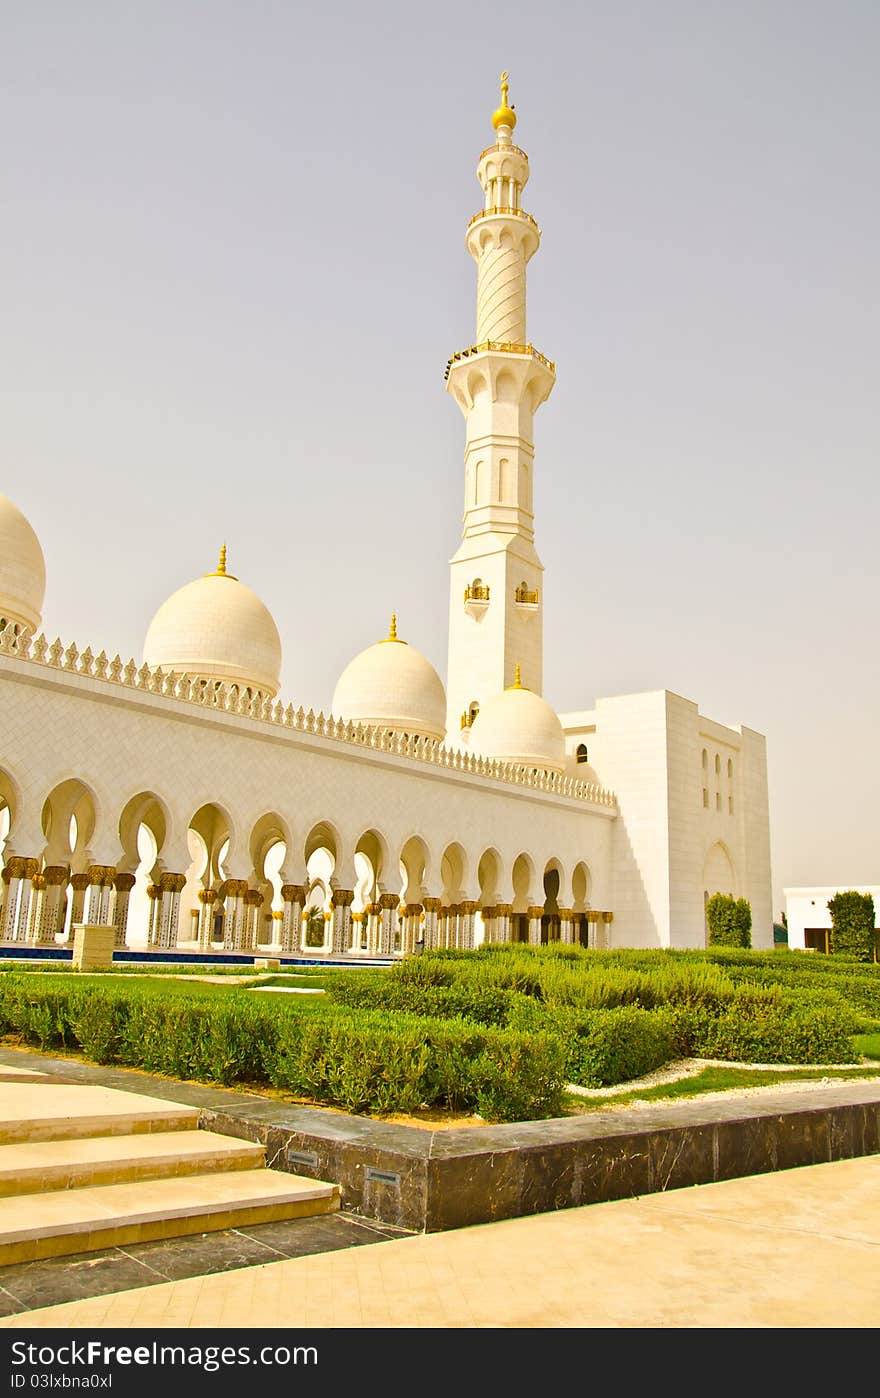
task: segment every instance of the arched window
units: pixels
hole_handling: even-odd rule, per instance
[[[707,750],[704,748],[702,751],[702,765],[703,769],[707,769],[708,765],[708,757]]]
[[[581,742],[576,749],[576,763],[581,764],[588,763],[589,759],[587,746]]]
[[[732,759],[728,759],[727,768],[727,772],[728,780],[733,780],[733,763]]]
[[[721,761],[720,757],[716,752],[715,759],[715,772],[716,776],[720,776],[721,770]]]

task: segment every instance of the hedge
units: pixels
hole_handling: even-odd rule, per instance
[[[487,1028],[468,1022],[329,1006],[305,1014],[235,992],[212,996],[163,995],[128,982],[124,986],[40,983],[10,973],[0,977],[0,1033],[13,1033],[43,1049],[74,1048],[98,1063],[119,1063],[178,1078],[205,1082],[267,1084],[354,1112],[408,1113],[419,1107],[449,1107],[473,1111],[492,1121],[536,1119],[561,1113],[566,1060],[562,1044],[551,1035]]]

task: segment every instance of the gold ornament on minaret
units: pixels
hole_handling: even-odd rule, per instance
[[[514,108],[508,104],[508,84],[509,72],[503,71],[500,79],[501,87],[501,105],[493,112],[492,123],[496,131],[503,126],[512,131],[516,124],[517,119]]]

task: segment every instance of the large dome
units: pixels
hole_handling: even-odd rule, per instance
[[[280,687],[281,641],[271,614],[254,592],[226,571],[226,550],[223,546],[217,571],[183,586],[163,603],[150,623],[144,645],[144,660],[148,665],[217,682],[237,685],[275,697]]]
[[[435,669],[421,653],[398,638],[396,632],[396,617],[393,615],[388,638],[364,650],[351,661],[340,677],[333,696],[332,711],[335,716],[367,725],[389,728],[441,741],[446,733],[446,700],[443,685]]]
[[[40,624],[46,581],[44,557],[37,536],[26,518],[10,500],[0,494],[0,620],[31,631],[36,631]]]
[[[565,765],[565,747],[563,730],[558,716],[544,698],[521,686],[518,665],[516,683],[486,702],[479,711],[470,731],[468,749],[482,756],[541,770],[563,773]]]

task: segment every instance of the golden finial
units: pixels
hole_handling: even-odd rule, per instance
[[[391,616],[388,636],[384,640],[382,643],[391,642],[395,642],[401,644],[407,644],[402,642],[397,633],[397,616],[396,612],[392,612]]]
[[[509,87],[508,82],[509,74],[507,70],[501,73],[501,105],[497,108],[492,117],[492,123],[496,130],[503,126],[512,131],[517,121],[515,110],[508,103],[508,97]]]
[[[509,689],[523,689],[524,687],[521,681],[521,667],[519,663],[516,663],[514,681],[512,685],[507,687]]]
[[[224,541],[220,549],[217,569],[213,573],[209,573],[204,576],[208,577],[224,577],[234,581],[239,580],[227,571],[227,547]]]

